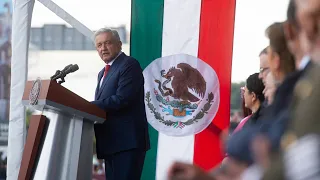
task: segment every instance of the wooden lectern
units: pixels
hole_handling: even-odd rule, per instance
[[[26,85],[23,97],[23,104],[26,106],[32,106],[37,110],[42,111],[41,115],[33,115],[31,118],[26,142],[24,150],[18,180],[24,180],[32,179],[41,180],[91,180],[92,174],[93,134],[94,136],[93,127],[94,123],[103,123],[106,118],[106,112],[72,92],[54,81],[48,80],[42,80],[37,79],[36,81],[28,81]]]

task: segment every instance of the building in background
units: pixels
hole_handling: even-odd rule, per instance
[[[31,29],[29,49],[28,72],[28,80],[33,80],[37,78],[44,79],[49,79],[57,70],[61,70],[66,66],[70,64],[78,64],[79,70],[74,73],[70,74],[66,77],[66,81],[63,85],[67,88],[89,101],[93,100],[97,79],[97,74],[104,66],[104,62],[100,59],[92,41],[83,35],[74,28],[58,24],[47,24],[42,27],[32,27]],[[118,27],[111,27],[118,31],[121,40],[123,44],[121,49],[124,53],[129,54],[129,48],[127,31],[125,26]]]
[[[62,24],[62,25],[58,24],[47,24],[42,27],[31,27],[30,43],[36,47],[41,50],[93,50],[95,49],[94,45],[90,39],[90,38],[86,37],[74,28],[65,26],[67,25]],[[112,28],[118,31],[122,43],[127,44],[127,32],[125,26],[121,26]]]
[[[12,20],[12,0],[5,0],[0,2],[0,152],[2,152],[7,145],[8,135],[9,111],[10,86],[11,68],[11,42]],[[0,169],[1,171],[1,164]]]
[[[10,93],[11,65],[11,43],[12,21],[12,0],[1,0],[0,3],[0,179],[6,179],[6,150],[8,142],[9,116]]]
[[[28,80],[34,80],[38,78],[43,80],[48,79],[55,74],[56,70],[62,70],[66,66],[70,64],[78,64],[79,70],[66,76],[65,81],[62,85],[90,102],[94,100],[95,89],[97,84],[97,77],[100,70],[104,68],[105,64],[101,59],[98,54],[96,50],[81,51],[63,50],[46,50],[46,51],[35,49],[29,49],[28,76]],[[123,44],[122,51],[127,54],[129,53],[129,44]]]

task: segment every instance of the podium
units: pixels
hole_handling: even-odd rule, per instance
[[[72,92],[54,81],[38,79],[34,81],[27,81],[23,97],[23,104],[26,106],[33,106],[33,108],[41,112],[41,115],[33,115],[31,118],[19,173],[19,180],[35,179],[36,180],[92,180],[92,174],[93,140],[94,135],[93,128],[94,123],[103,123],[106,118],[106,112]]]

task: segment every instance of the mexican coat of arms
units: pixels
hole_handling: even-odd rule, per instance
[[[145,99],[147,115],[149,123],[158,130],[169,135],[180,136],[191,134],[198,132],[208,125],[212,120],[217,110],[219,102],[219,89],[217,85],[218,81],[216,75],[211,67],[208,68],[204,62],[194,57],[187,55],[176,55],[158,59],[159,62],[152,63],[150,68],[147,67],[144,73],[146,80],[145,88],[146,90]],[[162,67],[165,61],[169,62],[166,69]],[[199,67],[193,67],[192,64],[197,64]],[[147,71],[152,71],[153,76],[150,76],[150,72]],[[177,58],[182,59],[180,62],[176,60]],[[161,64],[161,69],[156,70],[159,66]],[[201,74],[201,70],[205,71],[205,73]],[[171,61],[165,59],[167,58],[171,59]]]

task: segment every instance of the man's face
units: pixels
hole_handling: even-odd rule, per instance
[[[262,79],[263,83],[265,83],[265,80],[267,75],[269,71],[268,55],[266,54],[261,54],[260,57],[260,69],[259,78]]]
[[[266,83],[264,93],[264,95],[268,101],[269,106],[273,101],[274,94],[276,90],[276,86],[275,83],[274,78],[271,72],[269,72],[266,78]]]
[[[299,27],[300,26],[289,22],[285,22],[287,23],[284,23],[284,31],[288,48],[293,55],[298,58],[303,58],[298,56],[304,55],[300,53],[304,52],[303,51],[301,47],[302,35],[301,31]]]
[[[106,63],[107,63],[113,60],[119,53],[121,49],[122,44],[121,41],[116,40],[111,32],[105,32],[96,36],[95,41],[95,45],[101,59]]]
[[[307,38],[307,42],[303,44],[304,46],[303,48],[311,55],[313,60],[320,62],[320,1],[318,0],[296,0],[297,10],[296,16],[303,32]]]

